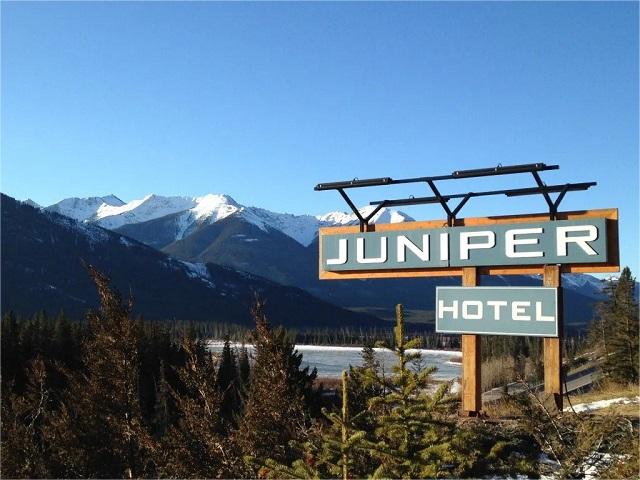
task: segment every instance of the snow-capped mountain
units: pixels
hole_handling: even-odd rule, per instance
[[[51,206],[46,209],[84,222],[93,223],[112,230],[128,225],[146,222],[170,216],[174,224],[174,241],[183,239],[198,226],[208,223],[214,223],[235,214],[264,231],[271,229],[277,230],[292,238],[302,245],[307,246],[313,242],[320,227],[340,225],[357,224],[357,219],[354,213],[334,212],[316,216],[279,213],[256,207],[249,207],[241,205],[228,195],[220,194],[209,194],[198,197],[188,197],[180,196],[168,197],[150,194],[140,199],[125,203],[114,196],[66,199]],[[383,208],[371,219],[372,223],[395,223],[413,220],[409,216],[399,211]],[[374,207],[367,206],[359,210],[363,216],[369,215]]]
[[[114,195],[110,195],[102,197],[79,198],[75,197],[65,199],[53,205],[46,207],[46,210],[61,214],[79,221],[84,221],[93,219],[100,208],[109,207],[115,207],[124,205],[124,202]]]

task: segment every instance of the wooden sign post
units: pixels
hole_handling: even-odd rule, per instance
[[[472,416],[478,415],[482,407],[482,387],[481,374],[482,352],[481,348],[482,344],[480,335],[468,334],[462,334],[462,409],[465,414]],[[477,267],[466,267],[463,269],[462,282],[463,287],[474,287],[478,285]]]
[[[562,386],[562,350],[563,328],[563,299],[561,283],[561,274],[559,265],[548,265],[544,266],[543,283],[544,287],[553,287],[558,289],[558,337],[544,338],[544,393],[553,397],[553,401],[556,408],[561,412],[563,407]]]

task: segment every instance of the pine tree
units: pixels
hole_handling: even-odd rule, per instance
[[[357,367],[350,366],[348,379],[349,387],[349,407],[351,411],[360,412],[367,410],[369,399],[383,394],[384,389],[382,377],[381,366],[374,349],[373,344],[368,343],[363,346],[361,353],[362,365]]]
[[[46,384],[47,374],[44,362],[40,357],[31,362],[27,370],[27,384],[24,392],[17,393],[5,388],[3,392],[1,422],[2,426],[1,447],[2,452],[1,461],[2,478],[42,478],[56,476],[56,471],[52,471],[48,455],[48,445],[43,436],[42,431],[51,415],[52,405],[51,393]]]
[[[617,281],[611,281],[608,287],[609,297],[599,308],[600,317],[593,328],[600,330],[605,355],[604,370],[612,380],[622,383],[632,382],[638,384],[639,376],[639,329],[638,306],[635,296],[636,283],[629,268],[625,267]]]
[[[169,383],[167,381],[165,371],[165,364],[163,360],[161,360],[158,380],[156,381],[155,398],[153,417],[153,430],[156,438],[161,438],[165,433],[171,423],[171,415],[170,396],[171,392]]]
[[[341,413],[330,412],[326,409],[321,410],[323,414],[330,423],[328,427],[320,430],[301,446],[302,457],[294,461],[290,467],[280,464],[272,459],[267,459],[259,472],[260,476],[268,478],[341,478],[345,480],[349,478],[362,478],[367,472],[354,470],[354,457],[371,446],[365,439],[365,432],[356,429],[354,419],[366,412],[362,412],[354,417],[350,416],[349,409],[349,390],[347,373],[343,372],[342,376],[341,403]]]
[[[360,476],[365,472],[354,471],[354,464],[359,456],[366,451],[367,447],[373,446],[365,440],[366,433],[357,427],[359,417],[363,416],[367,412],[363,410],[351,417],[349,410],[349,386],[347,372],[342,372],[342,406],[340,414],[323,409],[323,414],[331,423],[329,430],[322,435],[321,448],[318,460],[318,464],[326,469],[331,477],[340,475],[343,480]]]
[[[289,464],[296,457],[290,449],[290,442],[302,438],[308,418],[304,398],[304,388],[314,378],[304,369],[300,369],[302,355],[296,352],[294,346],[286,337],[284,330],[270,328],[264,312],[264,305],[258,301],[252,311],[256,324],[254,336],[255,357],[244,409],[238,428],[234,435],[235,440],[247,457],[259,460],[270,458],[281,464]],[[257,469],[253,466],[253,474],[257,473]]]
[[[220,412],[222,423],[222,427],[226,432],[235,426],[235,417],[239,410],[240,404],[240,383],[238,370],[235,357],[230,345],[229,335],[225,339],[216,380],[216,385],[221,395],[221,403]]]
[[[178,376],[182,385],[180,392],[172,390],[171,394],[176,406],[178,420],[167,432],[163,438],[156,459],[160,476],[184,478],[228,478],[232,476],[239,458],[224,437],[220,433],[222,429],[220,411],[222,396],[216,384],[216,365],[210,353],[204,349],[202,343],[192,337],[185,337],[181,345],[186,357],[185,366],[178,369]]]
[[[123,302],[118,292],[111,287],[108,278],[93,267],[88,265],[88,271],[96,286],[100,301],[100,310],[88,312],[89,334],[83,345],[83,361],[87,373],[72,378],[69,392],[64,399],[64,407],[54,422],[51,434],[55,441],[57,460],[67,469],[62,476],[119,477],[129,478],[153,474],[153,466],[148,461],[155,444],[144,426],[139,402],[138,325],[131,316],[132,301]]]
[[[405,340],[404,315],[402,305],[397,305],[396,310],[397,324],[394,330],[395,336],[395,345],[393,350],[397,359],[392,376],[384,382],[385,394],[370,399],[369,406],[377,415],[377,427],[375,431],[376,445],[370,452],[379,464],[373,475],[376,478],[428,478],[441,476],[451,469],[455,455],[451,448],[454,426],[446,417],[447,412],[445,404],[449,384],[442,385],[432,397],[425,392],[430,384],[430,376],[436,371],[435,367],[420,368],[419,362],[421,358],[419,353],[408,351],[419,346],[419,339]]]
[[[250,366],[248,350],[243,342],[240,350],[239,361],[238,360],[239,365],[238,367],[240,380],[243,390],[247,387],[249,383],[250,373]]]

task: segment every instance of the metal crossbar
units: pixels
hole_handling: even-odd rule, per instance
[[[567,192],[586,190],[598,184],[594,182],[572,183],[557,185],[546,185],[540,177],[539,172],[558,169],[559,165],[547,165],[542,163],[505,166],[499,165],[495,167],[456,171],[449,175],[410,178],[406,179],[394,179],[387,177],[368,179],[355,179],[348,181],[316,184],[315,191],[337,190],[359,220],[361,231],[365,231],[370,221],[381,208],[391,206],[430,204],[439,203],[447,215],[447,222],[450,227],[454,224],[457,216],[463,207],[471,198],[498,195],[503,195],[510,197],[532,195],[542,195],[549,208],[549,213],[552,220],[556,219],[559,206]],[[518,174],[521,173],[531,173],[537,186],[529,188],[507,189],[442,195],[434,182],[436,181],[503,175]],[[422,197],[412,197],[400,199],[389,199],[371,202],[376,207],[367,217],[363,217],[344,189],[389,185],[406,184],[410,183],[425,183],[431,190],[434,196]],[[461,199],[453,209],[447,203],[454,199]],[[555,200],[551,199],[550,193],[559,193]]]

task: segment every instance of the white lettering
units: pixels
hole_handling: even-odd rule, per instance
[[[357,262],[363,264],[376,264],[385,263],[387,260],[387,237],[382,236],[380,239],[380,257],[365,258],[365,238],[356,238],[356,252]]]
[[[510,258],[520,258],[543,257],[543,251],[516,252],[516,245],[534,245],[539,243],[539,238],[532,238],[516,239],[516,235],[535,234],[539,234],[543,233],[543,229],[539,227],[537,228],[526,228],[507,230],[505,234],[505,240],[506,256]]]
[[[531,302],[527,301],[512,301],[512,317],[514,321],[530,321],[531,319],[530,315],[525,315],[525,308],[531,306]]]
[[[487,305],[494,308],[494,320],[500,320],[500,308],[503,307],[507,306],[508,303],[505,301],[487,301]]]
[[[463,301],[462,306],[462,315],[463,319],[478,320],[482,319],[483,313],[483,303],[480,301],[474,301],[468,300],[470,301]],[[469,307],[475,307],[476,313],[473,314],[469,312]]]
[[[542,312],[542,302],[538,301],[535,303],[536,309],[536,321],[548,322],[552,322],[555,321],[555,317],[553,315],[547,316],[543,315]]]
[[[597,255],[597,253],[587,242],[596,240],[598,236],[598,232],[596,226],[592,225],[586,225],[582,226],[577,226],[557,227],[557,252],[558,256],[567,256],[567,243],[576,243],[587,255],[592,256]],[[586,235],[569,237],[567,234],[571,232],[586,232]]]
[[[429,261],[429,234],[423,234],[422,237],[422,249],[421,249],[405,236],[400,234],[397,238],[397,260],[400,264],[406,261],[406,253],[407,249],[413,253],[421,260],[426,262]]]
[[[495,233],[492,231],[480,231],[476,232],[460,232],[460,256],[462,260],[469,260],[469,251],[472,249],[492,249],[495,245]],[[486,238],[486,242],[474,243],[470,245],[469,240],[472,238],[479,238],[481,237]]]
[[[445,261],[449,260],[449,233],[440,233],[440,259],[441,261]]]
[[[347,261],[347,239],[338,239],[338,257],[331,259],[327,259],[326,264],[329,265],[344,265]]]
[[[456,300],[452,301],[452,306],[448,307],[444,307],[444,301],[439,299],[438,306],[438,318],[444,318],[444,313],[449,311],[452,315],[452,319],[458,319],[458,301]]]

